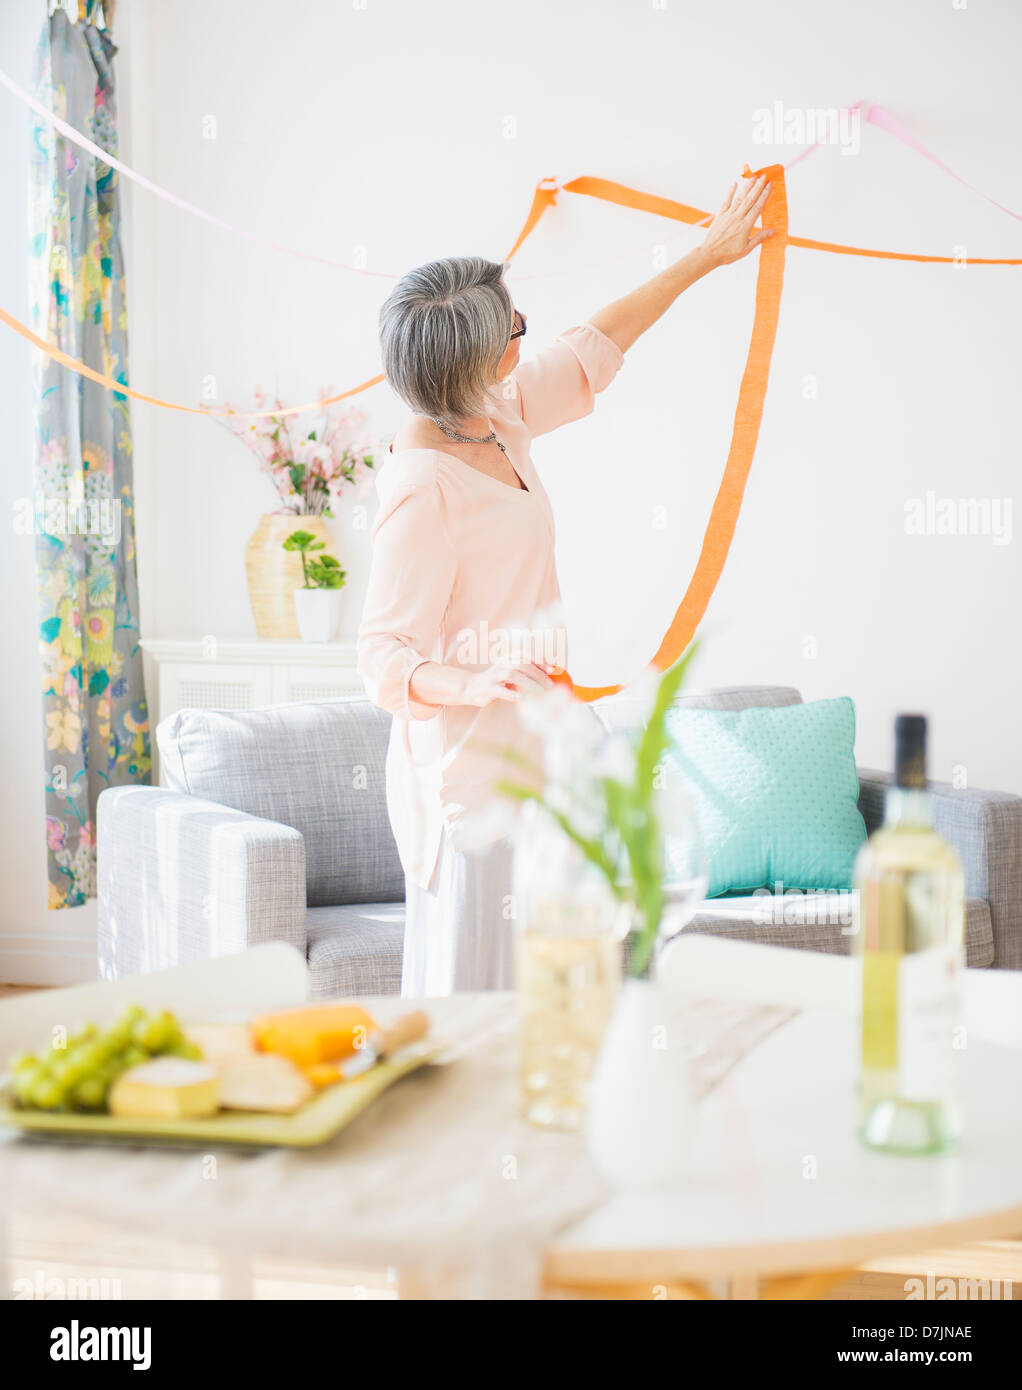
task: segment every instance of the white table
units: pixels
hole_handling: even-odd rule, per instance
[[[1022,1234],[1022,1049],[977,1038],[978,1028],[1005,1038],[1022,1018],[1022,976],[969,971],[967,995],[973,1025],[964,1057],[966,1106],[964,1136],[956,1153],[941,1157],[895,1157],[866,1150],[855,1137],[856,1020],[847,1009],[807,1010],[782,1026],[747,1055],[700,1105],[688,1184],[675,1194],[616,1196],[561,1235],[547,1254],[547,1276],[552,1282],[565,1285],[605,1282],[643,1283],[728,1278],[750,1290],[755,1278],[852,1267],[872,1258]]]
[[[509,995],[465,996],[426,1002],[438,1033],[458,1040],[455,1061],[407,1077],[333,1143],[306,1152],[219,1156],[217,1181],[205,1181],[203,1154],[100,1147],[30,1146],[0,1135],[0,1211],[5,1201],[214,1245],[236,1269],[260,1255],[397,1267],[419,1294],[455,1291],[459,1297],[535,1292],[544,1254],[547,1281],[558,1286],[730,1280],[732,1293],[752,1293],[754,1279],[846,1268],[874,1257],[1022,1233],[1022,975],[969,971],[966,1132],[958,1154],[913,1160],[871,1153],[858,1145],[854,1124],[855,1022],[848,985],[851,962],[770,948],[697,943],[677,956],[687,988],[702,992],[725,977],[733,998],[797,1006],[799,989],[828,1002],[766,1029],[734,1005],[709,1019],[720,1042],[711,1059],[742,1056],[698,1105],[689,1180],[672,1195],[614,1197],[589,1162],[582,1137],[532,1131],[516,1117],[515,1010]],[[113,992],[153,1006],[188,1001],[205,1018],[226,1007],[237,969],[228,958],[117,984]],[[257,947],[244,998],[249,1013],[303,996],[306,964],[289,947]],[[59,992],[68,1016],[122,1003],[90,986],[12,1001],[0,1008],[0,1044],[23,1043],[30,1013],[50,1014]],[[368,1001],[383,1019],[408,1001]],[[741,1037],[761,1037],[748,1053]]]
[[[957,1154],[940,1158],[898,1158],[865,1150],[854,1135],[854,1022],[836,1013],[807,1012],[785,1024],[743,1060],[700,1105],[689,1182],[680,1193],[615,1197],[559,1238],[549,1252],[545,1270],[553,1283],[649,1283],[693,1279],[741,1279],[853,1267],[875,1257],[1022,1234],[1022,1054],[978,1040],[968,1048],[965,1134]]]

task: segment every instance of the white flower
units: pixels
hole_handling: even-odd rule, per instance
[[[296,463],[304,464],[311,467],[316,464],[325,465],[332,464],[332,450],[324,442],[303,437],[294,445],[294,458]]]
[[[597,753],[595,768],[596,776],[610,778],[623,783],[633,782],[635,775],[635,748],[632,740],[624,734],[616,733],[607,738]]]
[[[574,698],[566,686],[559,685],[550,690],[521,702],[519,712],[523,723],[527,729],[540,737],[547,753],[555,751],[560,762],[567,762],[573,765],[588,762],[607,735],[599,719],[588,705]]]
[[[644,726],[652,713],[662,677],[652,666],[647,666],[640,675],[621,692],[621,698],[628,701],[640,717],[639,723]]]

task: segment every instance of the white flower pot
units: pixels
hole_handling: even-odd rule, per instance
[[[655,981],[630,979],[622,987],[614,1014],[604,1037],[590,1093],[588,1132],[591,1157],[607,1179],[623,1191],[670,1188],[684,1179],[692,1128],[693,1108],[688,1062],[675,1028],[670,1025],[662,989]]]
[[[338,627],[343,590],[339,589],[303,588],[294,589],[294,604],[300,635],[304,642],[329,642],[333,639]]]

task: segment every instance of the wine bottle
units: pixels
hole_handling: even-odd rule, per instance
[[[953,1146],[960,1132],[959,1070],[964,1036],[961,1023],[961,979],[964,931],[964,878],[956,851],[933,829],[932,802],[926,779],[926,719],[919,715],[899,715],[895,725],[895,776],[886,793],[884,823],[861,849],[855,862],[855,945],[862,965],[859,1135],[868,1147],[898,1153],[936,1153]]]

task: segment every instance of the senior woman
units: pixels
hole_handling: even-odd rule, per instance
[[[586,415],[619,369],[625,351],[691,285],[714,267],[743,259],[771,232],[753,230],[770,188],[761,178],[731,189],[701,246],[628,295],[601,310],[524,365],[517,361],[526,318],[512,303],[500,265],[474,257],[437,261],[412,271],[400,280],[381,310],[381,343],[386,379],[413,413],[398,432],[378,478],[379,510],[373,531],[374,553],[359,642],[359,668],[372,699],[394,716],[387,759],[387,801],[406,880],[407,906],[402,977],[405,997],[508,987],[511,982],[511,843],[505,836],[480,847],[478,829],[495,796],[503,749],[531,750],[515,704],[552,684],[549,666],[538,653],[497,659],[488,648],[494,635],[513,633],[559,600],[551,506],[530,458],[530,440]]]

